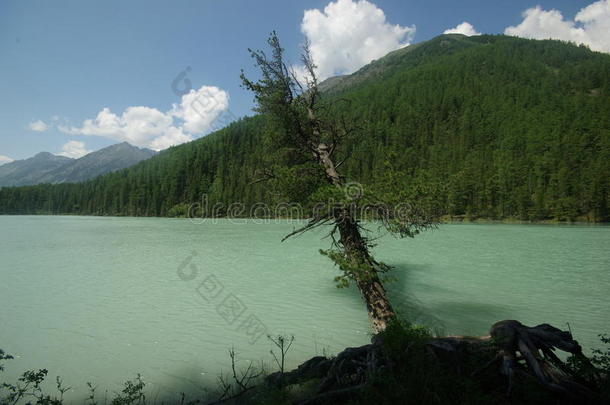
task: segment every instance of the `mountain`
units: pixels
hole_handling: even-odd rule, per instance
[[[85,181],[96,177],[100,175],[129,167],[134,165],[155,155],[156,152],[149,149],[135,147],[126,142],[113,145],[88,154],[78,159],[72,161],[52,171],[41,177],[39,183],[72,183]]]
[[[350,157],[340,169],[350,181],[372,182],[387,162],[407,174],[414,184],[428,183],[440,192],[436,199],[448,216],[456,217],[500,219],[610,221],[610,55],[594,52],[585,47],[552,40],[530,40],[499,35],[466,36],[444,35],[428,41],[395,51],[350,75],[332,78],[322,83],[325,98],[337,101],[336,109],[360,127],[358,135],[347,147],[345,155]],[[105,175],[84,183],[7,188],[0,189],[0,213],[11,214],[43,213],[72,213],[76,214],[168,216],[184,214],[186,204],[199,201],[204,193],[212,204],[272,202],[273,198],[262,183],[249,185],[255,171],[263,163],[266,117],[260,115],[243,119],[201,139],[169,149],[128,169]]]
[[[85,181],[104,174],[129,167],[141,161],[154,156],[156,152],[143,148],[138,148],[127,143],[127,142],[113,145],[88,154],[78,159],[73,159],[61,156],[57,156],[47,152],[42,152],[31,158],[13,162],[0,166],[0,187],[8,186],[31,185],[43,183],[72,183]]]
[[[39,179],[51,172],[73,161],[73,159],[61,156],[57,156],[47,152],[42,152],[28,159],[14,161],[0,166],[0,187],[5,186],[26,185],[37,184]]]

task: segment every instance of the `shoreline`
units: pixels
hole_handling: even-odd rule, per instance
[[[112,215],[59,213],[55,214],[46,213],[36,214],[29,213],[27,214],[8,214],[0,213],[0,217],[25,217],[29,216],[34,217],[86,217],[109,218],[144,218],[167,219],[191,219],[195,221],[220,220],[251,220],[260,221],[281,220],[306,221],[310,218],[271,217],[197,217],[191,218],[183,216],[150,216],[142,215],[138,216],[128,215]],[[439,225],[452,224],[499,224],[522,225],[576,225],[605,226],[610,225],[610,222],[601,222],[581,220],[571,221],[565,221],[553,219],[537,220],[524,220],[513,218],[496,219],[482,218],[476,218],[476,219],[446,216],[442,216]]]

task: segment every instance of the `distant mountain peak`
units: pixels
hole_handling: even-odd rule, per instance
[[[150,149],[133,145],[126,141],[123,141],[123,142],[111,145],[105,148],[98,150],[98,152],[103,150],[110,149],[108,150],[117,149],[127,149],[137,151],[150,151],[154,153],[156,153],[156,152]]]
[[[106,173],[126,168],[138,163],[155,155],[157,152],[144,148],[139,148],[123,141],[90,153],[80,158],[75,159],[46,152],[41,152],[30,158],[13,162],[0,166],[0,187],[7,186],[30,185],[42,183],[57,183],[85,181]]]
[[[74,160],[73,158],[65,157],[67,156],[57,155],[53,154],[49,152],[44,151],[38,153],[31,158],[28,159],[49,159],[70,160]],[[29,160],[27,159],[26,159],[24,160]]]

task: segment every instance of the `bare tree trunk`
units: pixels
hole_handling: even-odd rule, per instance
[[[395,317],[395,313],[386,295],[386,292],[378,276],[376,274],[372,280],[361,281],[357,281],[358,288],[359,288],[367,306],[367,310],[372,327],[375,334],[379,333],[385,330],[389,321]]]
[[[355,281],[365,302],[373,330],[376,334],[385,330],[389,321],[395,317],[395,313],[389,301],[385,289],[379,277],[374,260],[369,253],[368,248],[360,232],[357,221],[347,208],[335,213],[335,219],[340,235],[340,242],[344,249],[348,260],[354,265],[362,269],[358,274]],[[328,181],[337,187],[342,188],[343,184],[326,145],[321,143],[317,148],[317,155],[320,163],[325,169]]]
[[[357,276],[356,283],[366,304],[369,317],[373,329],[376,334],[385,330],[389,321],[395,317],[395,313],[389,301],[384,287],[380,279],[373,259],[370,255],[358,228],[356,221],[347,210],[343,216],[337,219],[337,223],[340,235],[340,241],[344,248],[349,261],[351,261],[354,265],[359,266],[362,270]]]

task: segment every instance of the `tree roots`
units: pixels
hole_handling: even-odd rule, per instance
[[[504,320],[491,326],[490,336],[478,337],[444,337],[430,338],[419,350],[424,350],[427,362],[432,362],[440,368],[455,375],[478,380],[491,379],[496,382],[494,389],[502,397],[502,389],[498,390],[498,382],[507,381],[505,395],[510,398],[518,381],[538,381],[540,390],[548,392],[558,403],[597,403],[598,394],[572,371],[569,366],[554,353],[556,349],[569,353],[588,363],[580,346],[573,338],[570,332],[560,330],[548,324],[528,327],[515,320]],[[358,398],[362,391],[376,378],[395,369],[397,359],[384,350],[384,338],[382,334],[374,337],[372,343],[361,347],[348,348],[332,359],[317,356],[302,364],[298,369],[284,374],[283,378],[273,373],[266,380],[268,385],[276,385],[278,381],[283,381],[285,386],[315,379],[319,381],[315,393],[299,403],[304,405],[338,403]],[[403,354],[412,349],[412,344],[407,343],[401,350]]]

